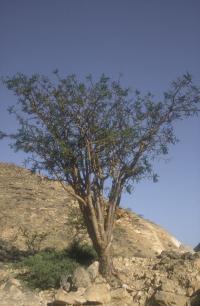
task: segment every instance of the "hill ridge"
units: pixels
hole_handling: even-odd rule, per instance
[[[43,243],[43,247],[65,248],[72,237],[67,224],[67,218],[69,215],[70,208],[77,204],[63,188],[59,182],[47,178],[38,174],[32,174],[30,170],[14,164],[4,163],[0,163],[0,218],[1,222],[0,227],[0,239],[9,241],[19,248],[26,248],[24,238],[19,231],[20,227],[24,227],[31,232],[48,232],[48,237]],[[137,256],[148,257],[160,254],[164,250],[172,250],[181,251],[185,250],[184,246],[174,237],[169,234],[165,229],[135,214],[124,209],[120,208],[117,214],[116,226],[114,232],[114,239],[113,246],[115,256],[121,256],[126,255],[126,257]]]

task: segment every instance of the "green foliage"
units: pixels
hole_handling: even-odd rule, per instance
[[[71,275],[76,267],[77,267],[81,264],[86,266],[92,263],[97,257],[97,256],[92,246],[85,244],[81,245],[76,241],[69,246],[66,250],[58,251],[52,249],[52,250],[41,251],[36,254],[30,256],[25,258],[20,262],[18,262],[15,266],[26,269],[25,273],[19,275],[19,278],[23,280],[29,287],[34,288],[39,288],[43,290],[51,288],[59,288],[62,276]]]
[[[74,240],[76,241],[72,242],[72,243],[67,251],[67,255],[74,260],[82,265],[87,265],[91,264],[94,260],[97,260],[97,255],[94,249],[91,245],[86,244],[82,244],[78,241]]]
[[[87,77],[84,83],[79,81],[75,75],[71,75],[65,78],[61,77],[56,69],[55,74],[55,81],[36,74],[30,77],[20,73],[11,78],[4,78],[4,84],[18,97],[18,105],[10,108],[10,112],[15,114],[19,122],[20,127],[15,135],[9,135],[13,140],[13,149],[22,150],[29,154],[29,159],[33,169],[46,170],[53,176],[69,183],[79,195],[85,196],[88,178],[93,179],[90,183],[94,191],[109,196],[112,201],[117,189],[131,192],[131,186],[145,177],[149,177],[156,181],[157,177],[153,171],[153,160],[158,156],[167,154],[169,145],[177,142],[173,129],[173,122],[197,114],[200,100],[200,89],[194,85],[190,75],[186,74],[172,83],[170,89],[164,93],[162,101],[156,101],[151,93],[143,95],[138,91],[132,92],[130,88],[123,87],[119,81],[113,81],[103,74],[95,83],[91,76]],[[2,131],[1,138],[6,136]],[[120,184],[120,188],[115,185]],[[118,194],[118,199],[122,196]]]
[[[60,280],[63,275],[73,274],[74,269],[79,265],[76,261],[68,257],[65,251],[59,251],[52,250],[48,251],[43,251],[36,254],[28,257],[21,261],[17,266],[25,268],[28,270],[23,274],[19,275],[19,278],[26,282],[27,285],[32,288],[48,289],[49,288],[59,288],[60,284]]]

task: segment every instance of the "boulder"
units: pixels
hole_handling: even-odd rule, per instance
[[[94,303],[95,305],[97,304],[102,305],[110,302],[111,300],[111,296],[109,288],[107,284],[95,284],[86,289],[84,296],[88,303],[90,304]]]
[[[188,298],[185,296],[172,293],[163,291],[157,291],[151,298],[148,303],[147,306],[185,306],[190,306]]]
[[[165,279],[161,281],[161,290],[165,292],[175,293],[176,294],[183,295],[185,294],[185,290],[180,287],[177,281],[166,278]]]
[[[81,305],[85,303],[86,301],[86,299],[84,297],[84,293],[85,289],[83,288],[78,288],[80,289],[74,292],[70,292],[68,293],[62,289],[59,289],[56,294],[55,297],[54,306],[61,305],[65,306],[66,305]]]
[[[90,278],[92,282],[96,279],[99,274],[99,263],[100,262],[96,261],[94,262],[87,268],[87,272],[89,273]]]
[[[0,305],[3,306],[23,306],[21,305],[30,306],[45,306],[46,304],[36,293],[24,288],[22,288],[21,284],[17,279],[11,278],[1,286],[0,287]]]
[[[103,278],[100,274],[96,277],[95,282],[95,284],[102,284],[102,283],[106,284],[107,283],[105,279],[106,278]]]
[[[67,292],[71,291],[73,285],[72,282],[72,276],[70,275],[68,276],[62,276],[60,280],[60,287]]]
[[[121,303],[121,305],[128,305],[132,303],[133,302],[133,298],[132,297],[127,291],[125,288],[119,288],[117,289],[116,289],[112,291],[111,292],[111,297],[113,305],[116,304],[116,305]]]
[[[82,267],[78,267],[74,272],[72,279],[73,286],[77,289],[81,287],[84,288],[86,288],[90,286],[91,284],[90,276],[88,272]]]

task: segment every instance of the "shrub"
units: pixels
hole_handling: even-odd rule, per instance
[[[29,252],[32,254],[34,254],[40,251],[41,250],[41,246],[42,242],[46,239],[49,234],[49,233],[44,232],[30,231],[28,228],[20,226],[19,231],[24,239],[25,240],[25,244],[27,248],[28,252]]]
[[[90,264],[95,260],[97,259],[97,254],[92,246],[87,244],[82,244],[78,241],[74,240],[66,251],[68,257],[76,261],[77,262],[82,265],[86,265],[86,266]]]
[[[27,285],[32,288],[38,288],[43,290],[51,288],[59,288],[62,276],[73,274],[74,269],[80,265],[89,265],[98,257],[92,246],[87,244],[81,245],[79,241],[74,241],[68,249],[61,251],[57,251],[52,249],[41,251],[36,254],[30,256],[23,259],[20,263],[15,265],[19,268],[25,268],[26,272],[17,276],[21,279],[26,282]]]
[[[29,287],[34,288],[46,289],[53,288],[59,288],[60,284],[60,280],[63,275],[73,274],[74,269],[79,265],[76,261],[71,258],[67,257],[66,252],[62,251],[48,250],[50,251],[43,251],[24,259],[20,262],[19,266],[27,269],[26,273],[19,275],[19,278],[26,282]]]

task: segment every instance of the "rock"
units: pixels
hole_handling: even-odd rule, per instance
[[[60,283],[60,287],[67,292],[71,291],[72,287],[72,277],[70,274],[69,276],[65,276],[61,277]]]
[[[95,280],[95,284],[106,284],[106,280],[99,274],[96,278]]]
[[[62,289],[59,289],[56,294],[55,297],[54,305],[81,305],[85,303],[86,301],[86,300],[83,295],[85,290],[82,287],[81,289],[76,291],[77,292],[73,292],[65,293],[67,292]]]
[[[114,305],[114,303],[118,304],[121,303],[121,305],[128,305],[132,303],[133,302],[133,298],[132,297],[127,291],[125,288],[120,288],[116,289],[112,291],[111,292],[111,297],[113,305]]]
[[[171,259],[179,259],[181,256],[182,255],[178,252],[172,250],[168,251],[170,250],[165,250],[163,251],[162,251],[160,255],[156,256],[159,258],[165,258],[167,257]]]
[[[86,289],[84,296],[88,303],[93,304],[91,303],[102,305],[110,302],[111,300],[111,296],[110,291],[107,285],[105,284],[95,284]]]
[[[185,296],[172,293],[168,292],[161,291],[157,291],[151,298],[148,303],[147,306],[185,306],[189,306],[189,302],[187,297]]]
[[[91,284],[90,276],[88,272],[83,268],[82,267],[78,267],[74,272],[74,273],[72,278],[73,286],[78,289],[80,287],[86,288],[90,286]]]
[[[194,254],[191,252],[186,252],[182,254],[181,257],[182,259],[187,260],[193,260],[194,258]]]
[[[2,282],[0,280],[0,306],[44,306],[51,305],[50,303],[52,302],[54,295],[54,291],[52,290],[38,292],[38,290],[33,291],[24,286],[22,282],[17,279],[13,277],[14,271],[11,270],[9,275],[9,271],[8,269],[7,279]],[[0,273],[1,275],[1,270]]]
[[[96,261],[94,262],[87,268],[87,272],[89,273],[91,281],[93,282],[97,277],[99,274],[99,263],[100,262]]]
[[[3,306],[23,306],[21,305],[30,306],[43,306],[48,305],[37,295],[38,294],[27,289],[22,288],[21,284],[18,280],[14,279],[10,279],[0,287],[0,305]]]
[[[46,289],[48,290],[43,290],[38,293],[39,298],[40,296],[41,301],[44,301],[44,305],[47,306],[52,306],[52,303],[54,299],[56,291],[55,289]]]
[[[193,295],[194,291],[192,287],[188,287],[186,291],[186,295],[189,296],[189,297]]]
[[[191,286],[193,290],[193,292],[196,292],[200,290],[200,274],[198,279],[192,279],[190,285],[191,283]]]
[[[21,289],[14,285],[8,285],[7,287],[7,284],[4,288],[4,291],[6,295],[15,297],[15,299],[23,298],[23,293]]]
[[[200,256],[199,258],[195,258],[194,263],[195,268],[200,270]],[[200,255],[200,252],[199,253]]]
[[[191,300],[191,306],[199,306],[200,304],[200,290],[196,291],[192,296],[190,302]]]
[[[179,286],[178,282],[177,282],[174,280],[168,279],[164,279],[162,282],[161,286],[161,290],[165,292],[175,293],[180,295],[184,295],[185,291]]]

